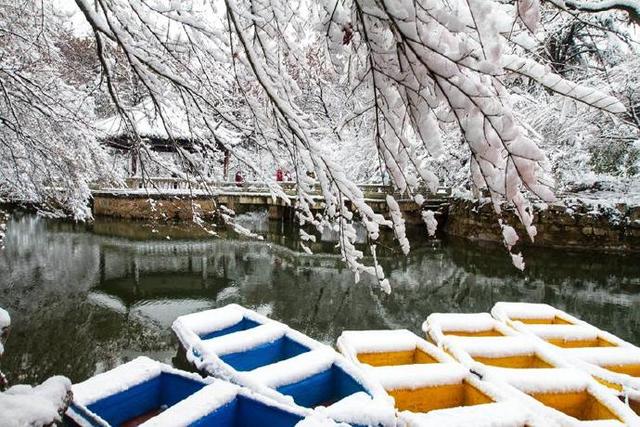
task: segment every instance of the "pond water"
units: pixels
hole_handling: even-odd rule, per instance
[[[344,329],[407,328],[419,333],[422,321],[432,312],[487,312],[497,300],[547,302],[640,345],[640,263],[637,256],[619,256],[548,250],[526,252],[527,270],[521,273],[511,266],[503,248],[445,241],[424,242],[422,228],[412,231],[414,246],[410,255],[404,258],[391,244],[381,250],[381,261],[391,279],[393,292],[386,296],[367,277],[354,285],[353,276],[332,251],[333,241],[318,242],[313,249],[322,253],[310,256],[301,251],[293,230],[278,223],[269,223],[262,214],[245,216],[244,223],[266,235],[266,241],[253,241],[231,236],[216,238],[183,226],[155,226],[132,222],[99,220],[88,226],[48,220],[29,215],[16,215],[9,221],[5,249],[0,251],[0,305],[12,314],[12,331],[0,366],[11,382],[35,383],[55,374],[65,375],[77,382],[143,354],[171,364],[179,348],[169,326],[180,315],[236,302],[286,323],[323,342],[331,344]]]

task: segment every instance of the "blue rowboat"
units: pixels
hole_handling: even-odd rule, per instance
[[[205,374],[228,380],[279,401],[292,403],[301,408],[318,408],[336,421],[359,425],[391,425],[395,423],[393,402],[379,384],[366,378],[358,368],[330,347],[320,343],[282,323],[273,320],[236,304],[178,317],[172,327],[186,352],[187,359],[199,370]]]
[[[102,427],[107,426],[214,426],[218,427],[257,426],[292,427],[310,415],[311,411],[304,411],[289,405],[284,405],[228,382],[211,378],[204,379],[197,375],[174,369],[169,366],[141,356],[130,362],[73,386],[74,399],[66,414],[67,423],[73,425]]]

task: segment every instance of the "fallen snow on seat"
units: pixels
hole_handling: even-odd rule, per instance
[[[242,307],[234,304],[230,304],[221,308],[212,309],[185,315],[178,317],[175,322],[199,335],[202,335],[219,330],[224,329],[238,323],[243,319],[244,311]]]
[[[425,333],[431,327],[436,327],[444,332],[451,331],[477,332],[494,329],[499,323],[487,313],[431,313],[422,325],[422,329]]]
[[[490,367],[485,372],[485,379],[492,381],[503,381],[526,393],[563,393],[580,391],[585,390],[590,382],[590,377],[585,373],[576,369],[566,368],[512,369],[510,368]]]
[[[402,365],[390,366],[383,366],[372,368],[365,370],[378,381],[385,390],[408,389],[416,389],[426,387],[433,387],[448,384],[456,384],[460,383],[469,375],[469,371],[461,365],[457,363],[435,363],[431,364]]]
[[[74,384],[72,388],[75,402],[82,405],[87,406],[103,398],[120,392],[160,375],[162,371],[162,364],[143,356],[141,356],[129,362],[119,366],[111,370],[95,376],[81,383]],[[199,377],[194,374],[194,377]]]
[[[200,344],[194,347],[195,349],[203,354],[213,353],[219,356],[233,353],[242,352],[251,349],[260,345],[272,342],[284,336],[287,330],[281,325],[276,323],[268,323],[250,329],[236,332],[206,340],[202,340]]]
[[[522,427],[526,425],[536,425],[530,422],[531,416],[530,412],[521,405],[511,402],[499,402],[496,403],[466,406],[436,410],[425,413],[416,413],[408,411],[402,411],[399,415],[399,419],[408,427],[428,426],[465,427],[473,426],[476,427]]]
[[[269,387],[276,388],[282,385],[294,383],[312,375],[323,371],[329,368],[334,362],[336,353],[328,349],[319,349],[312,351],[306,352],[291,358],[275,363],[260,367],[250,371],[249,375]]]
[[[621,347],[586,347],[582,348],[573,348],[563,349],[564,354],[568,357],[577,358],[586,362],[601,366],[610,365],[640,364],[640,350]]]
[[[439,362],[453,362],[452,357],[437,347],[411,332],[405,329],[400,330],[377,330],[355,331],[344,331],[337,340],[337,347],[339,351],[351,361],[359,365],[361,364],[358,358],[358,354],[371,353],[389,353],[406,351],[419,350],[429,355]]]
[[[582,325],[562,324],[530,324],[525,326],[534,334],[544,339],[564,339],[568,341],[587,340],[594,340],[598,338],[598,329],[591,327]]]
[[[518,334],[516,331],[491,317],[488,313],[434,313],[429,315],[422,325],[422,329],[439,347],[448,347],[447,340],[466,339],[470,342],[477,341],[476,338],[488,338],[484,336],[458,336],[450,332],[477,333],[487,331],[495,331],[499,334],[495,338],[499,341]]]
[[[62,420],[59,413],[66,405],[71,388],[71,383],[67,378],[60,376],[55,376],[48,379],[43,383],[34,387],[27,385],[15,385],[4,392],[0,392],[0,426],[5,427],[42,426],[51,425]]]
[[[240,389],[239,387],[223,381],[217,381],[208,385],[186,398],[177,403],[141,425],[145,427],[180,427],[189,425],[234,399],[237,395]]]
[[[317,408],[316,412],[327,417],[354,425],[381,425],[392,426],[396,424],[395,420],[396,416],[392,401],[389,401],[389,405],[380,405],[380,403],[364,392],[357,392],[333,404],[326,408]]]
[[[537,346],[535,342],[528,338],[523,336],[476,337],[465,337],[451,336],[446,338],[445,345],[447,348],[454,347],[459,350],[465,351],[473,357],[486,357],[490,358],[505,357],[517,355],[532,355],[536,353]]]
[[[389,352],[410,351],[416,348],[418,337],[414,334],[407,330],[368,330],[366,331],[344,331],[338,339],[337,342],[338,347],[342,346],[347,347],[354,353],[368,353]]]
[[[514,318],[525,319],[552,319],[556,317],[559,311],[555,308],[547,304],[535,303],[511,302],[497,302],[491,310],[491,314],[497,319],[504,322]]]

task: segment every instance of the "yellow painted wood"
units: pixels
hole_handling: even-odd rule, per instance
[[[388,366],[410,364],[439,363],[436,359],[430,355],[419,349],[407,351],[389,352],[365,353],[360,353],[356,356],[360,362],[368,364],[372,366]]]
[[[623,387],[619,384],[611,382],[599,377],[595,376],[594,375],[594,379],[607,387],[617,391],[622,391]]]
[[[410,389],[404,389],[388,390],[388,392],[395,400],[396,408],[400,410],[408,410],[416,412],[428,412],[433,410],[490,403],[494,402],[492,399],[472,385],[465,381],[461,383],[441,385],[432,387],[425,387],[412,390]]]
[[[563,348],[570,348],[593,347],[614,347],[617,345],[604,339],[597,337],[599,338],[594,339],[578,340],[554,339],[548,339],[547,341],[550,343]]]
[[[621,421],[610,409],[588,392],[584,391],[579,392],[559,393],[534,393],[530,395],[547,406],[551,407],[577,419],[582,421],[597,420],[616,420]]]
[[[495,329],[488,330],[484,330],[471,332],[467,331],[457,331],[453,330],[449,331],[444,331],[444,335],[462,336],[477,337],[487,337],[504,336],[504,334],[499,331]]]
[[[511,318],[512,321],[519,321],[526,324],[572,324],[572,323],[557,316],[551,319],[547,318]]]
[[[508,368],[526,369],[537,368],[553,368],[554,366],[550,364],[535,354],[531,355],[520,355],[500,357],[486,357],[474,356],[473,359],[479,362],[487,365]]]
[[[640,377],[640,364],[627,364],[623,365],[605,365],[601,367],[617,373],[626,374],[635,377]]]

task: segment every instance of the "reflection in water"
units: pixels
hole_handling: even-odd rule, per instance
[[[538,251],[527,254],[528,269],[522,274],[509,265],[503,249],[450,242],[415,247],[407,259],[390,249],[383,250],[381,262],[391,278],[394,289],[391,295],[384,295],[367,277],[354,286],[353,277],[335,255],[324,253],[308,256],[296,249],[295,234],[279,223],[269,223],[263,215],[243,219],[266,236],[267,242],[210,237],[200,231],[178,226],[154,226],[122,221],[98,221],[90,226],[48,221],[32,216],[19,216],[9,222],[5,250],[0,253],[0,304],[10,311],[14,325],[1,366],[12,382],[36,382],[54,374],[64,374],[76,382],[142,354],[170,363],[178,345],[169,328],[176,316],[234,302],[242,304],[282,321],[326,343],[332,343],[343,329],[386,328],[408,328],[418,332],[423,319],[433,311],[487,311],[497,300],[544,301],[575,314],[632,342],[640,343],[640,314],[633,309],[640,300],[640,266],[633,257],[572,254],[561,251]],[[313,248],[317,251],[330,248],[334,243],[324,241]]]

